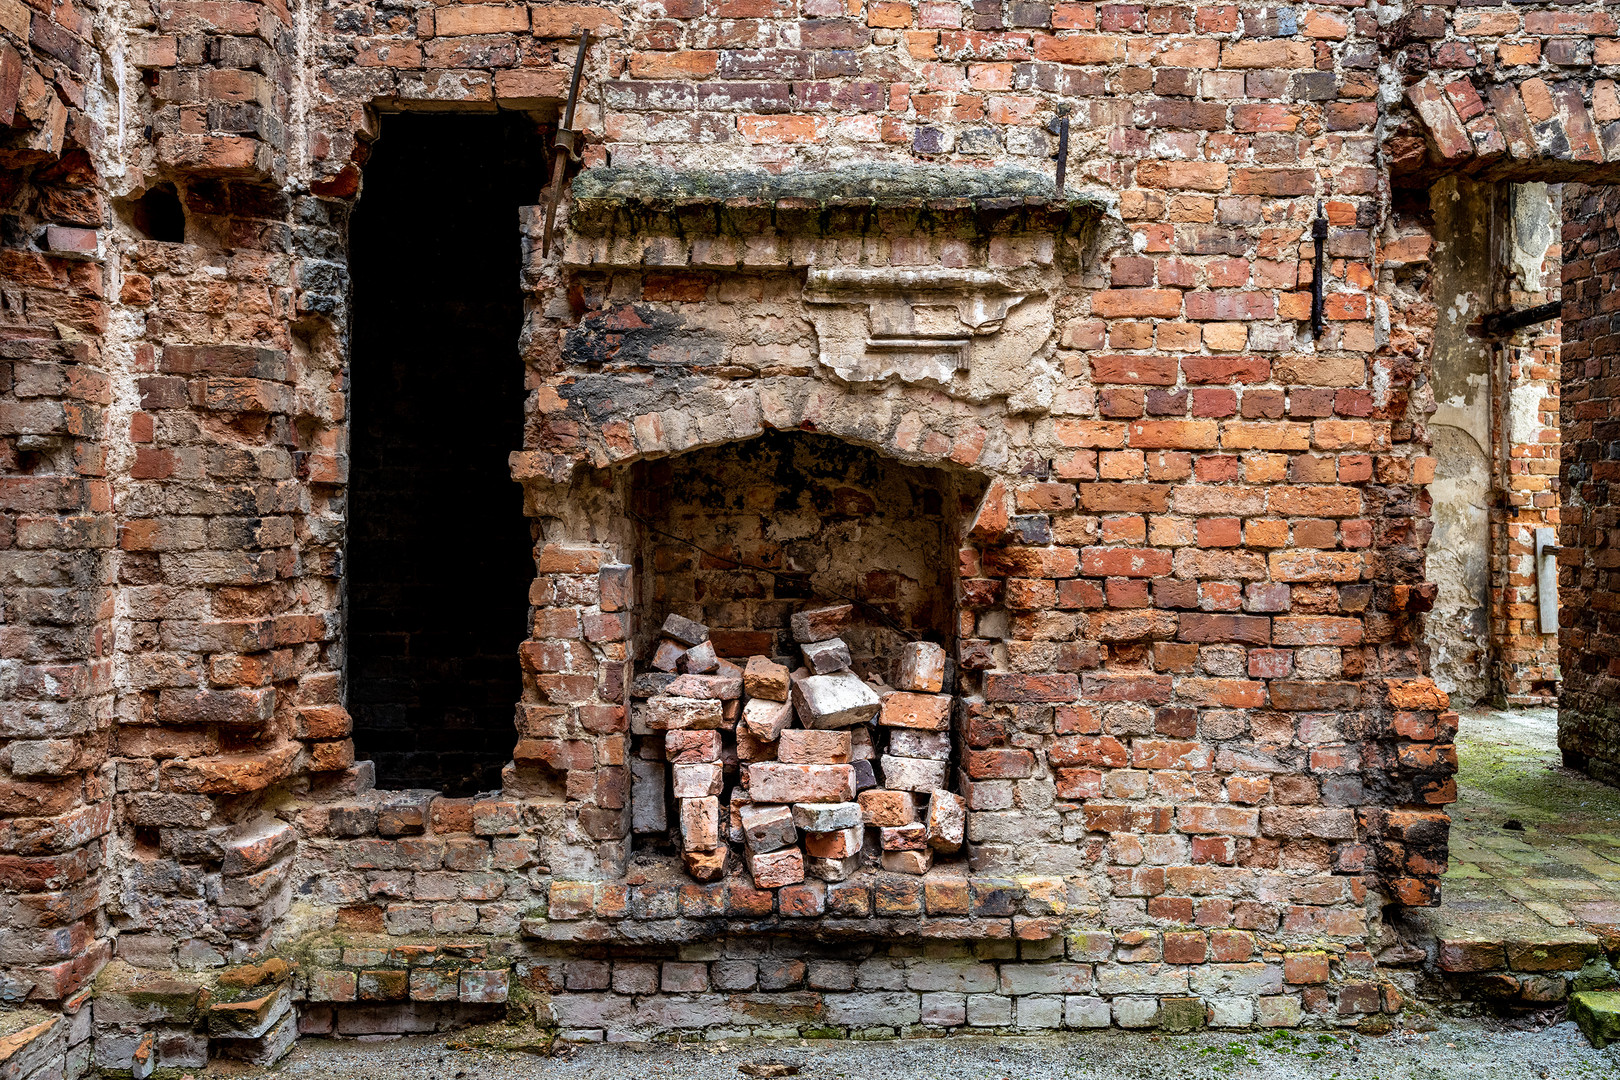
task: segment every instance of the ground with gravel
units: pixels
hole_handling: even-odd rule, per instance
[[[1593,1050],[1570,1022],[1519,1031],[1491,1020],[1448,1021],[1429,1033],[1399,1032],[1381,1038],[1285,1031],[1257,1034],[1168,1036],[1115,1031],[1036,1038],[959,1037],[873,1042],[802,1041],[663,1044],[592,1044],[568,1049],[563,1056],[471,1048],[476,1032],[362,1043],[307,1039],[274,1070],[236,1073],[299,1080],[702,1080],[748,1077],[742,1066],[778,1062],[799,1068],[796,1075],[813,1080],[1161,1080],[1283,1080],[1289,1078],[1360,1080],[1574,1080],[1620,1077],[1620,1053]]]

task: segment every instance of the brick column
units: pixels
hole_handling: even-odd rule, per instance
[[[621,877],[629,853],[630,811],[626,698],[632,618],[632,567],[616,558],[614,548],[542,541],[536,551],[537,576],[531,588],[531,637],[520,649],[524,673],[524,701],[518,705],[518,736],[513,762],[504,775],[503,796],[563,800],[565,811],[559,820],[546,809],[536,811],[548,819],[542,840],[542,856],[559,877]]]
[[[1620,473],[1611,450],[1619,433],[1620,399],[1613,389],[1620,371],[1612,327],[1620,285],[1616,253],[1620,251],[1620,186],[1565,186],[1561,424],[1562,437],[1560,478],[1566,501],[1560,529],[1560,662],[1564,679],[1559,709],[1559,744],[1566,762],[1604,780],[1620,783],[1620,618],[1620,581],[1613,552],[1620,547],[1620,518],[1614,507],[1612,483]]]
[[[334,251],[340,239],[326,207],[310,199],[300,208],[274,189],[199,180],[185,187],[187,219],[200,231],[233,230],[242,244],[229,250],[125,236],[118,263],[124,317],[144,331],[121,382],[127,445],[115,483],[120,522],[120,664],[117,739],[123,857],[115,863],[121,956],[140,966],[205,968],[252,958],[269,946],[274,922],[290,908],[293,832],[261,804],[262,795],[306,775],[318,796],[367,786],[370,773],[355,770],[339,670],[340,494],[345,477],[341,341],[327,319],[341,315],[346,286],[340,266],[284,251],[289,235],[300,251]]]
[[[0,997],[9,1002],[31,1001],[78,1006],[82,990],[110,956],[100,874],[107,861],[113,777],[106,757],[112,719],[112,547],[116,538],[104,447],[111,390],[103,349],[108,315],[96,260],[105,242],[106,203],[84,151],[73,151],[38,168],[7,173],[19,206],[47,208],[48,220],[22,215],[0,253],[0,274],[8,283],[7,324],[0,328],[0,719],[0,905],[7,914],[0,940]]]

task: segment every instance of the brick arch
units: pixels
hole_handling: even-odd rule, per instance
[[[542,448],[513,453],[513,479],[563,481],[579,466],[613,467],[753,438],[769,430],[803,430],[832,436],[869,448],[907,464],[973,469],[993,475],[1013,467],[1010,435],[991,409],[956,401],[937,391],[897,383],[875,391],[851,389],[831,380],[812,377],[784,377],[760,383],[672,379],[669,388],[636,386],[622,377],[586,377],[542,387],[533,437]],[[613,411],[603,414],[602,403],[608,402]]]
[[[1404,74],[1405,94],[1386,122],[1388,161],[1396,184],[1419,185],[1445,172],[1462,172],[1490,179],[1525,181],[1581,180],[1601,183],[1620,176],[1620,102],[1612,67],[1620,58],[1620,21],[1606,10],[1577,10],[1546,5],[1514,5],[1512,10],[1417,8],[1391,27],[1384,52]]]
[[[1620,178],[1620,100],[1613,80],[1527,78],[1521,82],[1497,82],[1481,88],[1471,75],[1432,73],[1408,88],[1406,98],[1421,136],[1404,135],[1390,141],[1391,162],[1397,177],[1425,177],[1440,171],[1462,171],[1500,180],[1580,180],[1599,182]]]

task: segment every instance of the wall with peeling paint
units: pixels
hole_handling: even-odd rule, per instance
[[[1462,704],[1487,698],[1490,686],[1489,654],[1490,438],[1490,348],[1468,333],[1468,326],[1485,313],[1491,295],[1490,230],[1493,186],[1448,177],[1433,188],[1430,197],[1437,239],[1434,261],[1433,295],[1438,317],[1434,340],[1433,386],[1436,410],[1429,424],[1437,473],[1428,490],[1433,503],[1434,530],[1427,551],[1427,578],[1439,586],[1436,602],[1425,622],[1425,640],[1435,681]]]

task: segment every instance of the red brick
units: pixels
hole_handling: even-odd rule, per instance
[[[1173,557],[1166,551],[1128,547],[1092,547],[1081,550],[1081,572],[1091,576],[1154,577],[1170,573]]]

